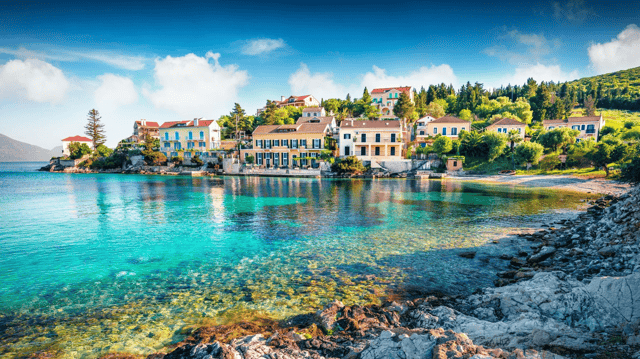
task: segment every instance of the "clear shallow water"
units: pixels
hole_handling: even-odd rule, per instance
[[[11,357],[44,350],[62,357],[91,358],[110,352],[151,353],[183,338],[186,329],[200,325],[239,320],[258,314],[279,318],[315,309],[336,298],[349,303],[379,302],[381,296],[406,289],[435,290],[463,293],[492,284],[500,261],[486,259],[502,249],[486,243],[514,227],[524,225],[536,214],[556,208],[575,208],[581,204],[575,194],[460,182],[393,180],[357,181],[263,178],[214,178],[40,173],[31,171],[43,164],[0,164],[0,346],[0,357]],[[473,261],[456,256],[456,252],[465,247],[479,247],[480,253]]]

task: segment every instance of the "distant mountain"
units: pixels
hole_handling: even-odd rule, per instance
[[[52,157],[59,157],[62,153],[62,147],[59,146],[51,150],[45,149],[40,147],[15,140],[4,135],[0,134],[0,162],[41,161],[47,161]]]

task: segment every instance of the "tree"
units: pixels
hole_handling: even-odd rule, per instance
[[[179,165],[183,163],[183,157],[179,156],[174,156],[171,158],[171,162],[175,165]]]
[[[554,152],[561,148],[566,152],[566,147],[571,144],[575,144],[576,138],[580,133],[578,130],[573,130],[566,127],[560,127],[539,135],[537,142],[541,144],[545,147],[553,150]]]
[[[144,160],[147,165],[159,166],[164,164],[168,161],[167,160],[166,156],[161,152],[157,152],[149,151],[145,150],[143,153],[144,157]]]
[[[471,111],[467,109],[464,109],[460,111],[458,115],[459,118],[466,121],[470,121],[472,117],[472,115]]]
[[[442,117],[446,114],[444,109],[439,103],[435,102],[431,102],[426,108],[426,113],[431,115],[432,116],[437,119]]]
[[[522,162],[530,164],[530,163],[537,164],[544,152],[544,147],[538,143],[532,142],[525,142],[517,147],[516,146],[515,153],[517,158]]]
[[[635,155],[629,163],[622,167],[621,178],[632,183],[640,183],[640,148],[636,147]]]
[[[613,146],[605,143],[599,143],[595,149],[587,154],[587,156],[594,164],[598,168],[603,168],[606,173],[606,177],[610,176],[609,175],[609,169],[608,164],[613,163],[611,156],[613,150]]]
[[[453,146],[452,141],[449,137],[445,136],[441,136],[437,137],[433,144],[433,150],[441,156],[444,154],[448,153],[452,150]]]
[[[79,142],[73,142],[69,143],[69,149],[70,155],[68,156],[72,159],[79,159],[91,153],[91,148],[85,143],[80,144]]]
[[[510,143],[510,147],[512,153],[514,150],[515,143],[518,143],[522,141],[523,140],[519,132],[515,130],[508,131],[507,138]]]
[[[461,131],[459,137],[461,142],[460,149],[461,153],[466,156],[475,157],[479,157],[483,156],[487,153],[487,149],[485,144],[483,141],[483,136],[479,133],[475,131],[468,132],[466,131]]]
[[[146,151],[159,151],[160,146],[160,142],[158,138],[155,138],[149,135],[147,135],[144,142],[143,146]]]
[[[596,114],[596,108],[597,100],[593,98],[593,97],[589,95],[584,100],[584,106],[583,115],[586,116],[595,116]]]
[[[202,166],[204,165],[204,161],[198,156],[200,155],[196,155],[191,158],[191,162],[197,166]]]
[[[254,156],[250,155],[247,155],[245,158],[245,162],[249,164],[253,164],[255,159]]]
[[[362,99],[361,97],[360,101],[364,104],[371,104],[372,100],[372,99],[367,89],[367,87],[364,88]]]
[[[401,92],[398,100],[394,107],[393,111],[395,116],[402,119],[406,120],[412,116],[415,110],[414,104],[412,102],[409,96],[405,92]]]
[[[341,159],[335,161],[331,167],[333,172],[335,172],[339,174],[343,174],[347,173],[352,174],[360,174],[364,172],[365,168],[362,163],[358,158],[354,156],[351,156]]]
[[[98,111],[93,109],[88,112],[87,124],[85,126],[85,133],[88,137],[92,139],[93,144],[93,148],[96,149],[98,145],[106,143],[106,138],[105,134],[104,125],[101,121],[101,118]]]
[[[486,132],[482,137],[482,142],[486,145],[487,149],[487,158],[489,162],[493,161],[497,158],[502,155],[506,147],[507,141],[507,136],[500,133],[494,132]]]
[[[99,157],[109,157],[113,152],[114,151],[103,144],[101,144],[97,146],[95,151]]]

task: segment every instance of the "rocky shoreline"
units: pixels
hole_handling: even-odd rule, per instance
[[[533,252],[517,257],[503,256],[502,260],[509,261],[511,269],[499,273],[495,286],[466,297],[452,297],[437,295],[402,301],[388,301],[381,305],[347,306],[335,301],[316,313],[301,315],[279,322],[270,320],[200,328],[185,340],[169,348],[167,352],[148,355],[149,359],[183,359],[326,358],[372,359],[393,358],[403,359],[424,358],[520,359],[525,358],[627,358],[640,359],[640,187],[636,187],[619,197],[607,196],[594,202],[592,207],[572,219],[562,219],[537,232],[521,234],[521,240],[532,244]],[[139,358],[139,356],[109,354],[102,358]]]

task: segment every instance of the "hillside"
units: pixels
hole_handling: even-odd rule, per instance
[[[595,96],[598,101],[597,106],[604,108],[640,111],[640,67],[619,71],[612,73],[578,79],[566,84],[575,86],[579,89]]]
[[[4,135],[0,134],[0,162],[10,162],[33,161],[48,161],[52,156],[61,156],[61,146],[55,148],[51,150],[45,149],[40,147],[15,140]]]

